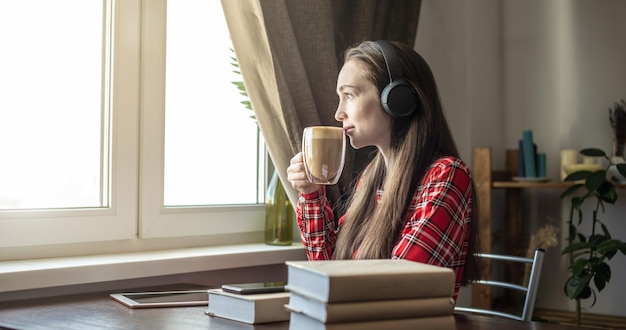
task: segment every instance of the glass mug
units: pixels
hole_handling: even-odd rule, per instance
[[[304,128],[302,144],[304,164],[308,180],[313,183],[327,185],[336,184],[340,177],[343,169],[345,156],[346,142],[346,138],[343,128],[331,126],[313,126]]]

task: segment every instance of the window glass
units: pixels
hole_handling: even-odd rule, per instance
[[[263,201],[265,161],[264,145],[250,110],[240,103],[246,99],[231,81],[242,81],[241,75],[233,73],[231,44],[219,0],[17,0],[0,2],[0,198],[0,249],[6,248],[0,258],[36,258],[101,252],[103,248],[117,252],[223,243],[256,241],[262,234],[265,212]],[[68,243],[81,244],[78,249],[66,249]]]
[[[104,141],[109,138],[102,133],[107,131],[102,119],[106,109],[102,106],[103,40],[103,1],[67,0],[60,1],[38,0],[0,1],[0,4],[0,106],[0,210],[18,209],[107,207],[107,173],[103,170],[108,160]],[[76,13],[59,16],[54,13]]]
[[[210,0],[175,0],[167,3],[165,122],[164,200],[166,206],[245,204],[258,202],[259,135],[255,121],[249,117],[254,113],[240,103],[245,99],[232,82],[242,80],[241,76],[232,71],[236,69],[232,64],[234,55],[220,1]]]

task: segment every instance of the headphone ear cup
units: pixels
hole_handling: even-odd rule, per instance
[[[381,104],[386,113],[395,118],[400,118],[408,116],[417,111],[419,104],[418,92],[408,83],[405,80],[401,79],[392,82],[386,86],[381,93]]]

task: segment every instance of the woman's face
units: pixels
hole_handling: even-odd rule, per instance
[[[349,137],[351,145],[357,149],[368,146],[377,146],[383,153],[389,148],[393,118],[385,113],[380,102],[380,94],[375,85],[365,77],[366,67],[361,61],[352,60],[345,63],[338,76],[337,85],[337,93],[339,97],[339,104],[335,115],[335,119],[342,122],[344,130]]]

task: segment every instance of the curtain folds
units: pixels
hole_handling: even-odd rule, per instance
[[[336,80],[341,61],[341,53],[350,45],[363,40],[390,39],[414,44],[421,1],[414,0],[222,0],[222,5],[242,74],[260,129],[266,141],[269,153],[282,181],[286,183],[286,170],[293,155],[300,151],[303,127],[315,125],[326,125],[341,126],[334,118],[338,98],[335,93]],[[367,161],[369,149],[355,151],[349,147],[343,175],[338,185],[328,187],[328,196],[335,204],[348,189],[355,176]],[[298,195],[287,182],[285,186],[291,201],[295,204]]]

